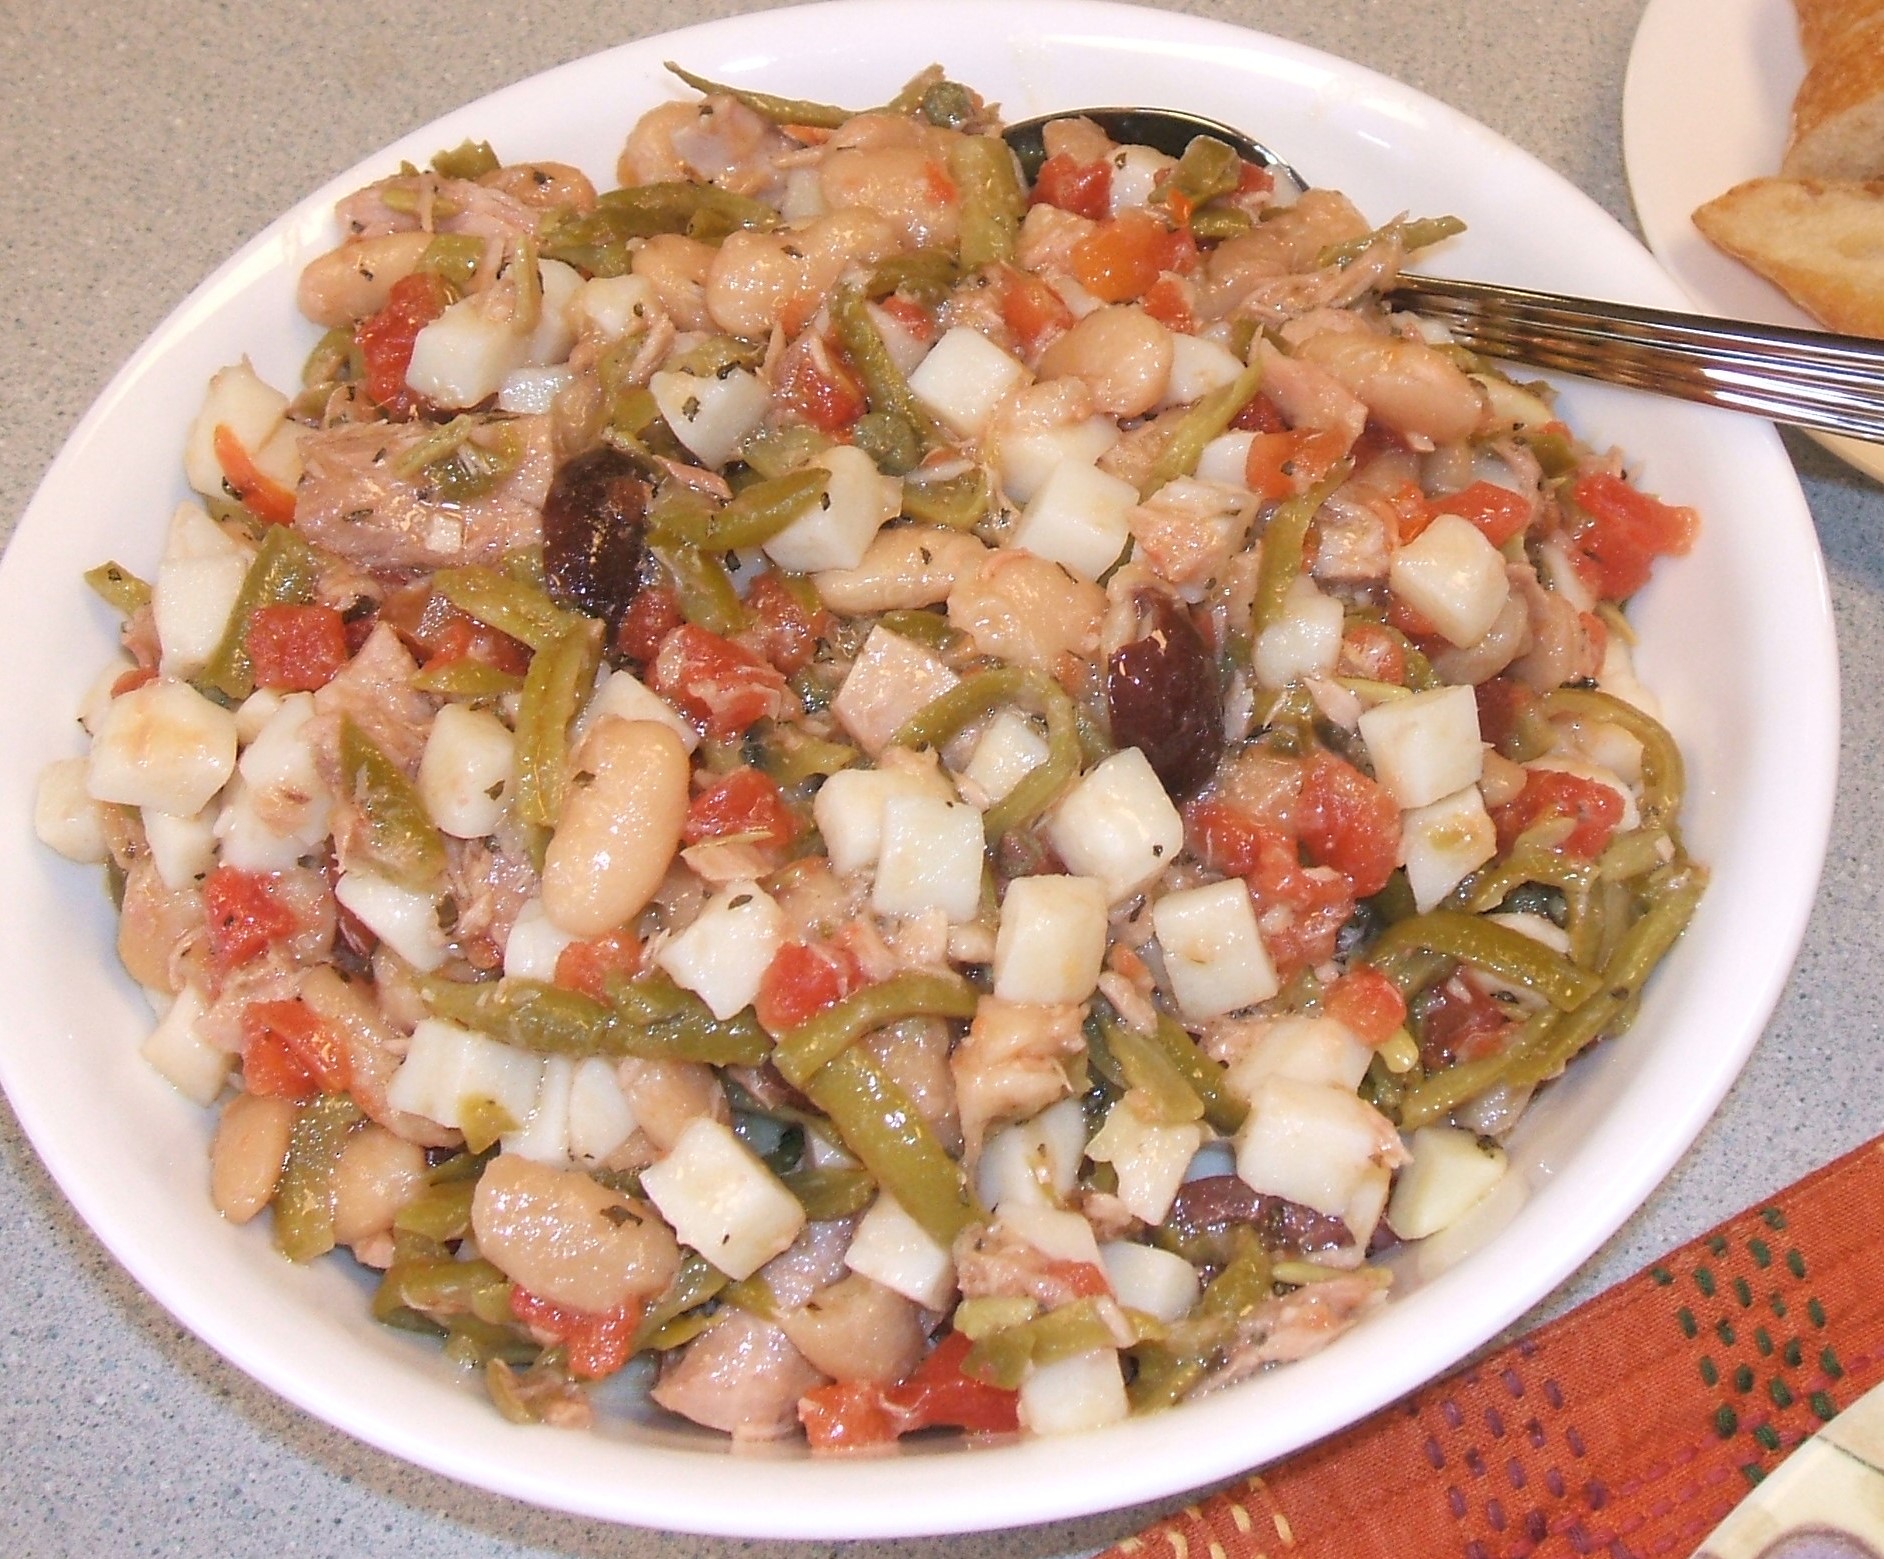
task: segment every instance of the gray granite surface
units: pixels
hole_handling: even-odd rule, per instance
[[[426,6],[375,0],[3,0],[0,10],[0,524],[11,530],[48,461],[118,365],[205,273],[281,209],[392,137],[503,84],[611,44],[751,6],[642,0]],[[161,1554],[240,1559],[296,1554],[427,1559],[577,1554],[615,1559],[808,1553],[822,1546],[719,1542],[620,1528],[550,1514],[462,1488],[369,1450],[276,1400],[176,1326],[115,1265],[66,1205],[3,1107],[0,1114],[0,1553],[19,1558]],[[1802,439],[1788,437],[1829,561],[1845,670],[1844,767],[1828,869],[1798,969],[1755,1059],[1716,1119],[1653,1199],[1533,1320],[1597,1291],[1654,1255],[1882,1129],[1875,901],[1884,868],[1884,685],[1870,675],[1872,653],[1884,653],[1884,492]],[[1224,0],[1171,6],[1299,39],[1391,74],[1479,118],[1550,163],[1619,217],[1631,222],[1618,129],[1623,70],[1644,0]],[[852,1545],[859,1556],[1018,1559],[1087,1551],[1131,1532],[1154,1512],[1141,1510],[1018,1532],[935,1541]]]

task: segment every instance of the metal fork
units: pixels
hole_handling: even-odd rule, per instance
[[[1406,274],[1390,294],[1392,301],[1445,324],[1459,343],[1479,353],[1755,414],[1774,421],[1884,443],[1884,340],[1744,323],[1481,283]]]

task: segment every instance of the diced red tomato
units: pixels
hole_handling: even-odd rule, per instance
[[[1279,408],[1267,395],[1259,392],[1246,403],[1232,420],[1231,427],[1240,431],[1263,433],[1278,433],[1287,431],[1288,425]]]
[[[156,668],[151,666],[134,666],[125,671],[113,681],[110,690],[110,697],[115,698],[145,685],[157,679],[159,674]]]
[[[1400,837],[1400,808],[1384,788],[1353,766],[1325,751],[1317,751],[1306,765],[1297,820],[1301,845],[1312,862],[1337,868],[1349,878],[1356,898],[1369,897],[1384,888],[1398,860]]]
[[[1143,305],[1146,313],[1175,332],[1192,335],[1195,331],[1194,294],[1190,284],[1177,275],[1167,273],[1160,276],[1144,294]]]
[[[1030,204],[1048,204],[1095,221],[1103,221],[1110,214],[1111,164],[1106,158],[1081,163],[1066,152],[1045,159],[1030,196]]]
[[[553,975],[553,983],[605,1003],[611,998],[608,987],[611,977],[632,978],[641,971],[643,948],[632,932],[618,931],[597,939],[573,942],[565,946],[558,956]]]
[[[832,629],[832,618],[820,604],[806,605],[774,571],[768,570],[755,578],[747,590],[746,603],[752,625],[741,637],[755,647],[778,670],[788,676],[809,665],[815,655],[819,638]]]
[[[1407,662],[1404,644],[1401,638],[1383,625],[1364,621],[1349,623],[1344,632],[1337,670],[1341,674],[1404,686],[1407,676]]]
[[[240,1020],[244,1086],[250,1093],[304,1100],[321,1092],[344,1093],[352,1086],[352,1068],[348,1051],[313,1010],[300,1000],[253,1001],[243,1009]]]
[[[907,332],[918,340],[927,341],[934,339],[936,329],[935,320],[931,312],[915,299],[893,292],[878,300],[877,306]]]
[[[683,619],[676,593],[666,586],[649,586],[637,592],[622,615],[615,634],[615,647],[618,653],[644,666],[654,661],[663,640]]]
[[[1104,1269],[1090,1262],[1050,1258],[1044,1262],[1042,1275],[1047,1281],[1057,1285],[1059,1291],[1073,1298],[1097,1297],[1111,1293],[1111,1285]]]
[[[513,1284],[509,1292],[512,1316],[534,1330],[547,1335],[565,1346],[569,1373],[574,1379],[601,1379],[620,1370],[631,1355],[633,1338],[643,1310],[640,1300],[630,1299],[608,1312],[587,1311],[549,1301]]]
[[[273,895],[274,874],[246,872],[227,865],[217,865],[206,877],[203,887],[207,937],[213,966],[224,972],[258,956],[271,945],[294,935],[300,924],[295,914]]]
[[[1183,812],[1187,844],[1192,853],[1212,869],[1229,876],[1244,876],[1256,869],[1264,851],[1266,833],[1281,833],[1240,808],[1215,800],[1199,800],[1188,803]]]
[[[1371,967],[1359,965],[1341,977],[1329,990],[1324,1000],[1324,1010],[1344,1024],[1363,1044],[1378,1047],[1406,1022],[1407,1005],[1393,982]]]
[[[1276,179],[1270,169],[1244,160],[1240,169],[1238,194],[1273,193]]]
[[[1005,265],[1001,272],[1001,306],[1003,319],[1025,356],[1031,358],[1053,338],[1071,327],[1075,319],[1067,303],[1041,278]]]
[[[1185,807],[1186,839],[1192,852],[1218,871],[1245,879],[1255,903],[1263,939],[1278,973],[1285,979],[1302,968],[1327,961],[1333,954],[1339,931],[1352,915],[1356,898],[1352,882],[1338,871],[1312,872],[1303,866],[1294,832],[1276,822],[1260,819],[1239,807],[1219,801],[1197,801]]]
[[[841,944],[822,942],[811,945],[789,941],[781,947],[765,971],[755,1002],[755,1013],[761,1025],[775,1036],[790,1031],[852,992],[863,983],[862,969],[853,954]]]
[[[314,691],[326,685],[349,660],[346,626],[341,613],[333,608],[316,605],[276,605],[257,608],[250,615],[244,631],[244,644],[251,662],[256,685],[282,691]]]
[[[1573,820],[1574,826],[1557,847],[1566,854],[1592,861],[1605,849],[1623,819],[1623,801],[1615,789],[1599,781],[1554,770],[1531,770],[1519,795],[1493,810],[1500,851],[1505,850],[1525,831],[1543,821],[1556,818]]]
[[[710,839],[749,835],[761,847],[783,850],[796,838],[801,828],[774,782],[760,771],[744,766],[719,777],[692,798],[683,823],[682,838],[689,846]]]
[[[514,675],[522,675],[527,668],[531,652],[521,642],[468,616],[423,582],[392,591],[380,605],[375,620],[388,623],[424,665],[474,661]]]
[[[1531,517],[1533,506],[1529,498],[1493,483],[1479,480],[1458,491],[1429,500],[1428,506],[1433,514],[1452,514],[1466,520],[1479,530],[1493,546],[1501,547],[1524,530]]]
[[[838,433],[855,423],[869,408],[862,385],[850,368],[815,332],[805,332],[786,350],[780,364],[776,398],[802,421],[826,433]]]
[[[1277,432],[1257,432],[1253,436],[1245,464],[1245,483],[1262,501],[1274,502],[1305,491],[1326,476],[1347,451],[1339,434],[1313,429],[1299,429]]]
[[[651,672],[652,686],[714,739],[723,740],[742,734],[760,719],[777,714],[782,706],[784,677],[752,651],[695,625],[684,623],[670,631],[662,641]]]
[[[243,505],[259,518],[270,524],[290,524],[295,516],[295,494],[260,471],[232,428],[219,423],[212,432],[212,447],[228,488]]]
[[[1458,975],[1445,982],[1425,1006],[1420,1019],[1420,1048],[1422,1059],[1430,1069],[1488,1057],[1500,1051],[1517,1025],[1507,1010],[1494,998]]]
[[[1656,555],[1684,555],[1692,545],[1698,522],[1694,509],[1672,505],[1638,491],[1622,478],[1598,471],[1580,476],[1571,487],[1570,499],[1582,518],[1572,520],[1572,540],[1580,572],[1602,598],[1620,601],[1646,585]]]
[[[405,382],[417,333],[443,313],[451,299],[449,285],[433,272],[418,271],[400,280],[391,288],[385,306],[355,326],[355,341],[366,367],[365,389],[370,398],[397,420],[409,416],[419,400]]]
[[[812,1451],[850,1451],[876,1448],[895,1443],[900,1432],[884,1401],[884,1388],[874,1382],[855,1380],[837,1380],[804,1393],[797,1402],[797,1414]]]
[[[973,1432],[1015,1432],[1018,1428],[1018,1393],[974,1379],[963,1372],[962,1365],[971,1345],[968,1338],[951,1330],[908,1377],[885,1391],[886,1404],[906,1431],[943,1425]]]
[[[1187,271],[1197,263],[1197,248],[1187,231],[1172,230],[1143,210],[1130,210],[1104,222],[1074,245],[1071,257],[1073,275],[1101,302],[1116,303],[1142,298],[1165,271]]]
[[[1416,609],[1397,596],[1390,601],[1387,613],[1388,623],[1420,647],[1430,644],[1434,650],[1443,648],[1444,642],[1435,626]]]
[[[1514,756],[1510,746],[1524,718],[1536,705],[1537,695],[1529,687],[1513,678],[1498,676],[1480,683],[1474,689],[1479,718],[1481,736],[1507,757]]]

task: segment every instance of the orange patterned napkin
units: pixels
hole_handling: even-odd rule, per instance
[[[1884,1377],[1884,1138],[1858,1149],[1515,1343],[1282,1464],[1231,1486],[1109,1550],[1102,1559],[1532,1559],[1599,1554],[1604,1559],[1682,1559],[1796,1446]]]

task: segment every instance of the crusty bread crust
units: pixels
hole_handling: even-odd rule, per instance
[[[1788,178],[1869,179],[1884,175],[1884,0],[1797,0],[1809,68],[1794,101],[1791,137],[1780,170]]]
[[[1884,0],[1795,0],[1800,39],[1808,67],[1818,62],[1838,36],[1884,17]]]
[[[1831,330],[1884,339],[1884,181],[1862,182],[1760,178],[1739,185],[1695,211],[1693,221],[1710,241],[1780,287],[1803,308]]]

